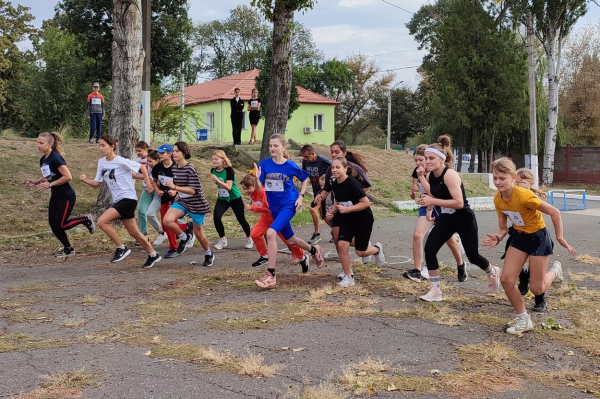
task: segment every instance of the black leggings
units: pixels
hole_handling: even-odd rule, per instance
[[[436,221],[436,224],[430,232],[426,242],[424,251],[428,269],[431,270],[437,270],[439,266],[437,258],[437,254],[443,245],[456,233],[460,236],[466,255],[470,262],[478,266],[483,270],[487,269],[490,263],[486,258],[479,254],[478,249],[478,228],[475,216],[472,211],[458,210],[453,214],[441,214]]]
[[[48,210],[48,216],[49,224],[53,233],[65,248],[71,247],[66,231],[80,224],[85,223],[87,219],[84,217],[80,217],[69,219],[76,200],[76,195],[74,189],[72,192],[59,195],[52,195],[50,199]]]
[[[251,231],[249,223],[246,221],[244,211],[244,204],[241,197],[236,199],[228,201],[217,199],[214,210],[213,217],[215,227],[220,237],[225,237],[225,229],[222,220],[224,213],[231,207],[239,224],[240,224],[247,237],[250,237],[250,233]]]

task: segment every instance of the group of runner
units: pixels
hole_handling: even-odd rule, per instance
[[[215,248],[222,249],[228,245],[222,216],[231,207],[247,238],[245,248],[250,249],[255,245],[260,257],[252,266],[268,265],[265,272],[255,283],[262,288],[276,287],[277,236],[283,240],[306,273],[309,267],[308,252],[319,269],[325,263],[320,245],[319,217],[328,224],[342,265],[339,286],[349,287],[355,284],[348,248],[353,246],[357,255],[368,263],[373,255],[377,265],[384,265],[385,259],[381,243],[370,244],[374,220],[367,193],[371,185],[363,157],[346,150],[344,142],[336,141],[330,146],[331,160],[316,154],[312,145],[302,147],[302,168],[292,161],[286,151],[286,138],[276,133],[269,141],[270,157],[254,165],[253,175],[247,175],[241,181],[242,190],[251,200],[245,204],[236,183],[234,171],[225,151],[213,151],[211,176],[217,187],[217,198],[213,214],[214,225],[219,235]],[[418,298],[428,302],[443,301],[437,253],[446,242],[456,259],[459,283],[468,279],[463,254],[487,274],[489,291],[494,292],[502,285],[518,316],[508,324],[507,333],[518,334],[533,328],[522,297],[530,289],[537,299],[533,310],[542,311],[546,308],[544,293],[550,284],[563,280],[561,263],[556,262],[546,271],[553,244],[541,214],[547,213],[553,221],[557,241],[573,255],[576,251],[564,240],[560,211],[538,198],[544,194],[530,188],[533,182],[531,171],[517,169],[509,158],[499,158],[492,165],[494,183],[499,190],[494,199],[500,226],[495,234],[488,234],[482,244],[495,247],[509,234],[502,275],[478,250],[478,228],[475,214],[470,208],[460,176],[452,167],[451,143],[449,136],[440,136],[436,144],[419,146],[414,154],[415,165],[411,195],[420,207],[413,238],[414,269],[405,272],[404,276],[416,282],[428,277],[431,290]],[[72,177],[61,154],[62,139],[56,133],[42,133],[38,138],[42,178],[28,181],[25,185],[50,190],[49,221],[52,230],[63,246],[61,257],[75,253],[64,231],[83,223],[92,234],[97,226],[111,238],[116,247],[112,262],[119,262],[132,252],[121,240],[111,222],[120,219],[130,235],[149,255],[142,268],[151,268],[162,258],[148,241],[147,221],[159,234],[153,245],[159,245],[165,240],[169,241],[168,259],[180,255],[198,239],[205,253],[204,266],[213,266],[215,258],[203,229],[205,215],[210,211],[197,171],[189,161],[191,150],[187,143],[164,144],[152,152],[143,140],[136,145],[137,161],[132,161],[117,155],[117,140],[109,135],[100,136],[99,145],[101,155],[94,180],[82,174],[79,180],[96,188],[106,181],[114,202],[96,221],[89,215],[68,220],[75,202],[75,193],[69,183]],[[315,230],[308,243],[295,235],[290,221],[302,208],[309,181],[314,195],[310,208]],[[245,218],[244,210],[260,213],[260,219],[252,230]],[[139,202],[133,179],[143,179],[143,188],[139,203],[137,223],[134,215]],[[299,192],[294,183],[295,179],[301,182]],[[528,259],[530,268],[524,272],[523,267]],[[506,224],[509,218],[513,224],[510,230]],[[161,221],[155,215],[160,211]],[[423,251],[427,268],[423,264]]]

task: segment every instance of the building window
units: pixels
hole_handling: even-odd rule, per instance
[[[206,125],[209,130],[213,130],[214,128],[214,112],[208,112],[210,113],[206,113]]]
[[[317,131],[323,131],[324,129],[324,114],[315,114],[314,117],[314,130]]]
[[[242,128],[243,130],[247,129],[247,112],[245,111],[243,111],[242,124]]]

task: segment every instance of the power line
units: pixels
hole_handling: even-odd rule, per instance
[[[417,13],[413,12],[412,12],[408,10],[394,4],[385,0],[382,0],[383,2],[401,10],[411,14],[414,15]]]

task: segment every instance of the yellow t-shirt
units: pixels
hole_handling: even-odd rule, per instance
[[[506,215],[511,222],[516,230],[523,233],[534,233],[545,227],[545,223],[542,216],[541,212],[537,210],[541,204],[541,200],[530,190],[518,186],[514,186],[510,201],[504,201],[499,191],[494,198],[495,209],[499,216]]]

